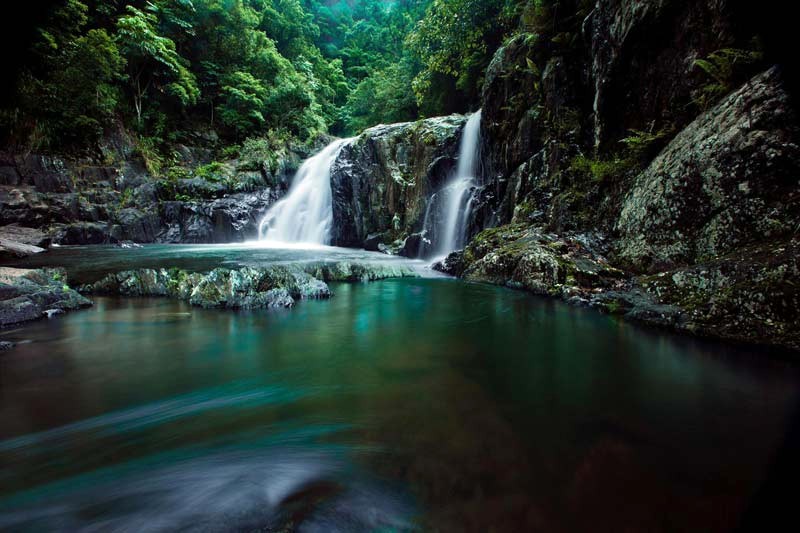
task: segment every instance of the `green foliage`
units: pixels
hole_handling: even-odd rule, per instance
[[[379,123],[388,123],[405,121],[417,116],[418,110],[416,101],[410,87],[412,75],[408,64],[404,63],[389,66],[385,69],[376,72],[359,82],[349,97],[343,111],[343,117],[349,131],[359,131]]]
[[[274,141],[271,142],[268,138],[249,138],[245,140],[240,150],[238,170],[258,171],[265,167],[270,168],[278,162],[275,154]]]
[[[62,0],[39,29],[31,50],[33,60],[22,73],[14,99],[0,110],[2,132],[34,148],[56,149],[70,145],[90,146],[98,140],[104,127],[117,119],[152,143],[144,149],[154,169],[168,159],[156,149],[169,150],[169,143],[186,142],[187,133],[200,127],[217,131],[224,144],[281,130],[298,141],[309,141],[323,133],[352,134],[380,122],[413,120],[424,114],[464,111],[473,106],[489,58],[517,19],[522,6],[532,3],[519,0]]]
[[[698,107],[703,110],[708,109],[737,86],[753,75],[763,62],[763,55],[758,48],[758,44],[754,42],[754,50],[748,50],[733,48],[719,49],[703,59],[699,59],[694,62],[694,67],[702,72],[709,82],[704,85],[693,94],[693,100]]]
[[[640,161],[647,162],[655,156],[657,151],[661,149],[673,132],[672,128],[668,127],[654,132],[650,131],[631,130],[629,136],[624,138],[620,141],[626,148],[627,153],[632,157]]]
[[[407,39],[408,47],[424,67],[413,79],[413,88],[423,113],[444,103],[444,95],[456,90],[469,101],[476,101],[483,74],[494,52],[506,36],[516,19],[517,2],[510,0],[433,0],[425,15]]]
[[[175,98],[180,105],[185,107],[194,104],[200,95],[194,75],[186,66],[186,60],[178,54],[173,40],[158,33],[159,18],[155,13],[142,11],[128,4],[126,14],[117,21],[117,39],[122,53],[128,61],[128,77],[133,95],[133,101],[137,119],[137,123],[141,125],[144,104],[150,93],[154,91],[170,95]]]
[[[127,188],[120,193],[119,202],[120,207],[124,208],[133,206],[134,204],[133,189]]]
[[[164,158],[159,148],[159,138],[141,136],[137,138],[135,150],[137,155],[141,157],[147,171],[152,175],[160,175],[164,162]]]
[[[575,157],[572,161],[570,166],[570,170],[579,175],[587,176],[597,183],[604,183],[620,177],[628,173],[634,168],[635,162],[629,158],[621,157],[617,155],[607,158],[589,158],[581,154]]]
[[[229,170],[223,163],[216,161],[200,166],[195,169],[194,174],[197,177],[213,182],[221,182],[226,180],[229,176]]]

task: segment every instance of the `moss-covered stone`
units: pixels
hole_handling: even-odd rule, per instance
[[[92,302],[66,285],[66,272],[62,269],[45,269],[29,270],[0,267],[0,327],[45,317],[49,317],[61,312],[91,306]]]

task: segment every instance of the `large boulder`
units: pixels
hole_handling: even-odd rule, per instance
[[[422,229],[428,198],[444,182],[454,166],[461,132],[466,118],[460,115],[427,119],[416,122],[377,126],[369,129],[342,148],[331,169],[331,182],[333,201],[332,241],[333,245],[361,247],[371,234],[386,233],[390,242],[396,238]]]
[[[68,286],[66,282],[66,276],[63,269],[52,269],[30,270],[1,267],[0,272],[0,327],[51,316],[60,312],[91,306],[92,302]]]
[[[699,117],[676,137],[636,180],[624,201],[617,226],[619,232],[618,255],[623,262],[638,270],[655,271],[707,261],[754,242],[781,240],[797,230],[800,223],[800,132],[778,69],[774,68],[754,78],[710,110]]]

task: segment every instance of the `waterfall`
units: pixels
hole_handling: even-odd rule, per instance
[[[293,179],[289,190],[285,197],[273,205],[264,216],[259,224],[259,239],[263,241],[273,241],[287,243],[329,244],[331,227],[333,219],[332,196],[330,181],[330,172],[331,166],[342,147],[353,139],[340,139],[331,143],[318,153],[303,162]]]
[[[424,223],[426,234],[432,237],[427,256],[443,257],[453,251],[463,248],[466,244],[467,232],[477,179],[480,159],[480,133],[481,109],[469,117],[461,137],[456,171],[441,190],[432,196],[428,205]]]

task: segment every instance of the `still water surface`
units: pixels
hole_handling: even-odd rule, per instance
[[[800,378],[795,367],[746,350],[642,329],[603,315],[513,291],[444,279],[403,279],[364,284],[333,284],[335,295],[330,301],[300,302],[293,310],[240,313],[200,309],[165,299],[97,299],[94,308],[0,333],[0,338],[24,342],[0,358],[0,531],[414,531],[727,531],[736,524],[762,480],[797,405]]]

